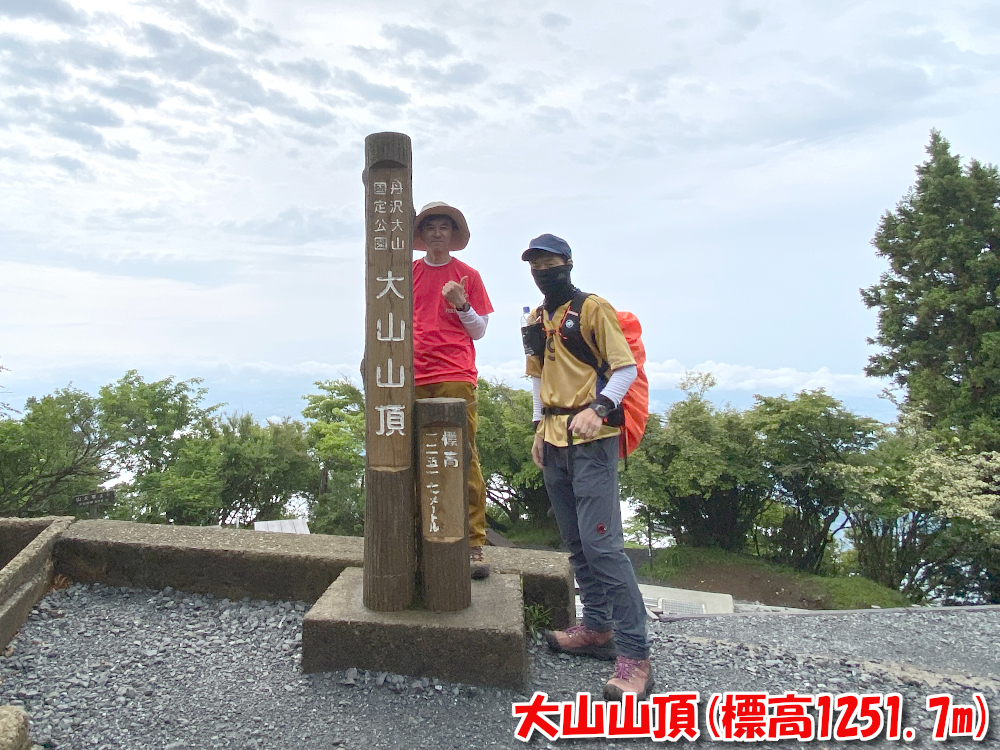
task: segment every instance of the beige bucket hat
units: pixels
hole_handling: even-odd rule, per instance
[[[454,220],[458,229],[453,233],[451,251],[456,251],[464,249],[470,240],[470,232],[466,219],[460,210],[443,202],[431,202],[422,207],[414,222],[414,237],[413,246],[414,250],[426,251],[427,249],[419,233],[420,222],[429,215],[443,215],[448,216]]]

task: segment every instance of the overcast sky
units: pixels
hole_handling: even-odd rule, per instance
[[[641,317],[653,387],[667,395],[684,369],[712,370],[725,397],[748,403],[751,395],[823,387],[860,408],[884,415],[873,399],[885,384],[863,377],[876,320],[858,296],[885,267],[869,245],[880,216],[907,192],[933,126],[964,156],[1000,162],[1000,4],[994,2],[848,1],[794,2],[466,2],[315,0],[0,0],[0,362],[7,400],[17,404],[70,382],[89,391],[135,367],[147,378],[204,376],[213,398],[260,416],[297,413],[312,380],[356,373],[363,346],[363,137],[379,130],[401,130],[413,138],[415,203],[445,200],[466,212],[473,240],[460,257],[480,270],[496,310],[478,354],[482,373],[517,384],[523,362],[517,328],[521,307],[539,300],[519,252],[539,232],[558,233],[574,247],[576,284]]]

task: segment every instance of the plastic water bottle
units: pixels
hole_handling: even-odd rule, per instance
[[[520,325],[521,328],[525,328],[529,325],[529,321],[532,321],[531,308],[526,305],[523,309],[523,314],[521,318]]]

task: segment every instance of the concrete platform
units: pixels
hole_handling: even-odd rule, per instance
[[[60,535],[53,553],[56,572],[78,582],[160,589],[170,586],[178,590],[238,599],[243,598],[315,602],[344,569],[363,566],[363,538],[313,534],[297,534],[100,520],[75,522]],[[540,604],[550,610],[552,627],[562,628],[575,623],[572,574],[566,553],[487,547],[485,556],[495,572],[516,574],[522,577],[525,604]],[[37,530],[19,527],[9,532],[11,549]]]
[[[352,568],[344,571],[312,607],[303,620],[302,667],[304,672],[345,670],[351,667],[524,691],[528,681],[528,664],[524,631],[521,583],[518,576],[494,573],[487,579],[472,583],[472,606],[460,612],[438,613],[416,610],[397,612],[374,612],[365,608],[362,602],[362,569]]]
[[[0,648],[6,645],[23,623],[33,608],[42,597],[53,579],[52,551],[59,536],[72,522],[72,518],[45,518],[46,526],[38,533],[0,569]]]
[[[6,566],[22,550],[43,531],[57,520],[69,523],[73,521],[73,517],[48,516],[44,517],[25,518],[9,517],[0,518],[0,567]]]
[[[359,537],[270,533],[242,530],[94,520],[76,522],[61,534],[53,553],[56,571],[78,582],[161,589],[170,586],[179,590],[237,599],[248,597],[255,599],[316,601],[346,567],[361,565],[363,558],[363,539]]]

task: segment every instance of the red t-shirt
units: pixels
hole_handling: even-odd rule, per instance
[[[417,386],[443,382],[476,382],[475,349],[473,341],[461,322],[456,311],[441,293],[445,283],[450,280],[457,282],[466,277],[466,296],[473,310],[480,315],[492,313],[493,309],[479,273],[470,266],[455,258],[442,266],[430,266],[421,257],[413,262],[414,313],[413,328],[414,362],[414,382]]]

